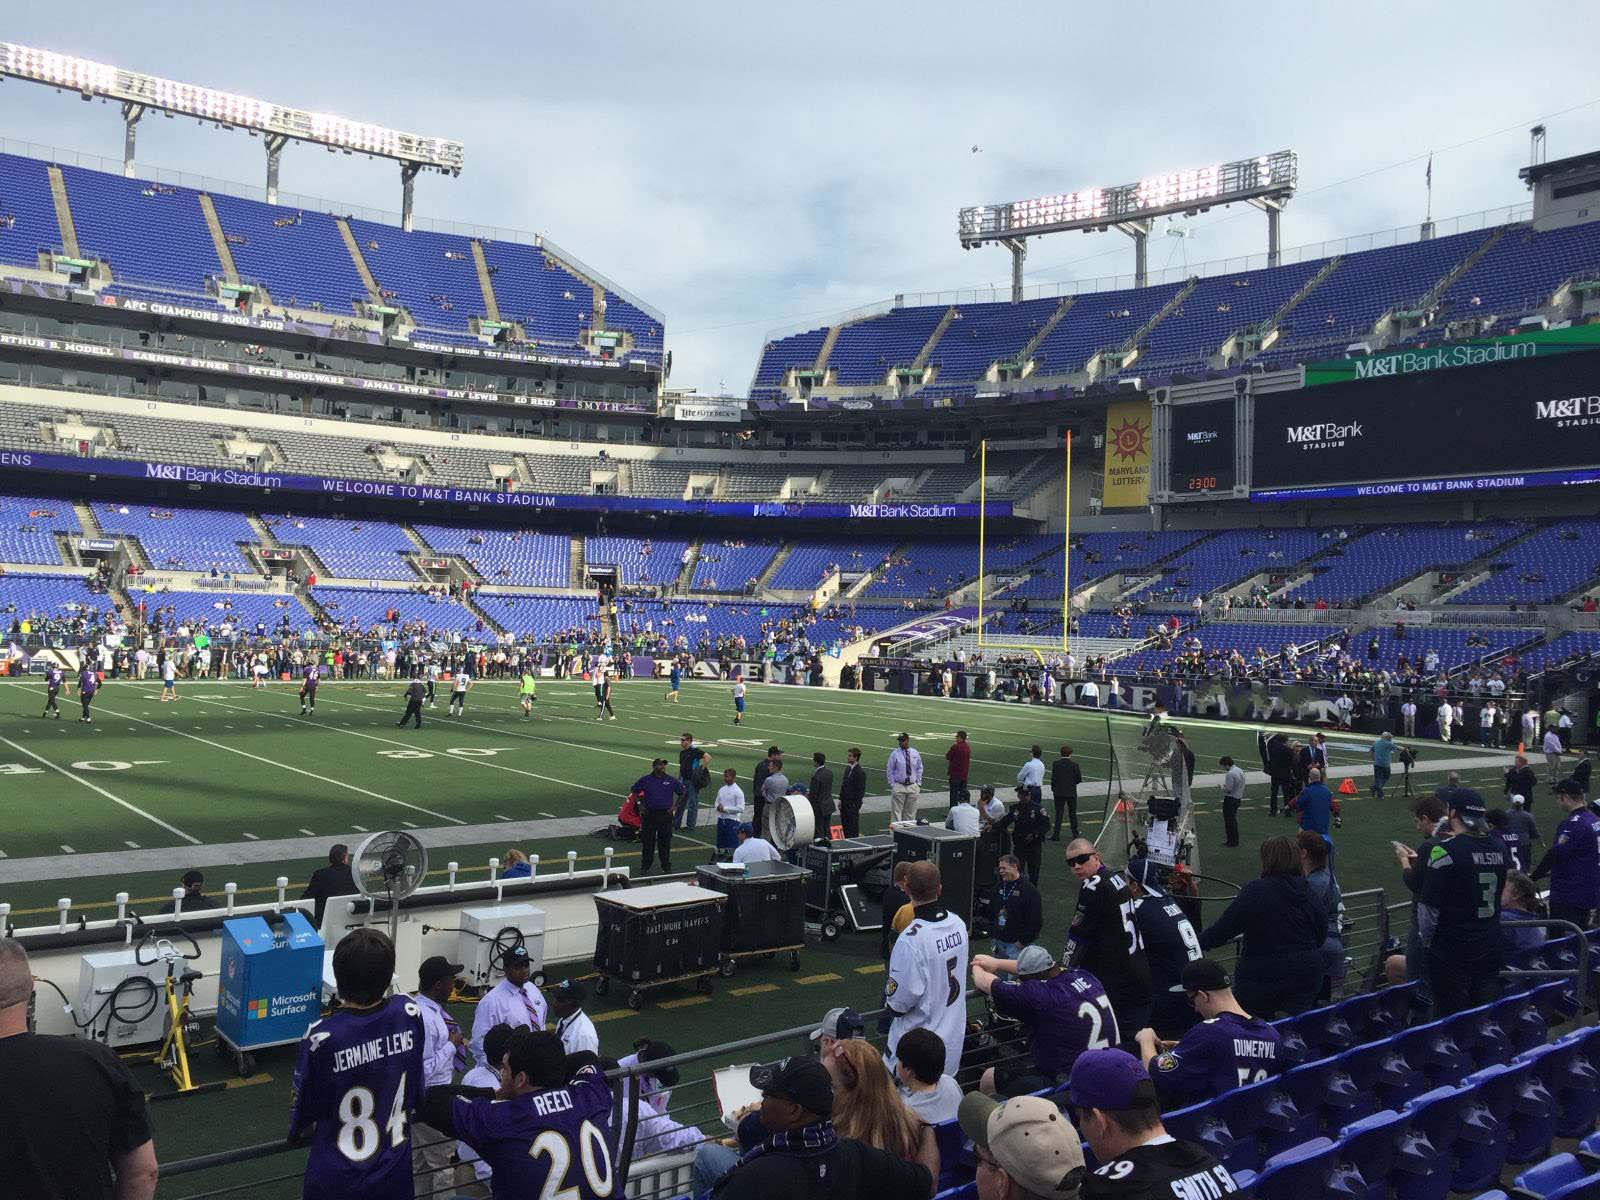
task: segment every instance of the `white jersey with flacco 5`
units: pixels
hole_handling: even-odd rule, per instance
[[[915,917],[896,940],[891,956],[885,990],[885,1005],[897,1014],[892,1021],[887,1042],[891,1062],[901,1037],[912,1028],[926,1028],[942,1037],[946,1050],[945,1074],[955,1075],[961,1058],[967,1021],[966,1004],[969,953],[968,932],[962,919],[937,903],[918,906]]]

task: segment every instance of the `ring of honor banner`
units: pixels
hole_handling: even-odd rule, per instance
[[[1114,402],[1108,407],[1104,452],[1103,507],[1108,508],[1143,508],[1149,504],[1152,429],[1151,406],[1147,399]]]

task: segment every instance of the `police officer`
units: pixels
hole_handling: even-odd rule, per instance
[[[1447,795],[1448,826],[1445,838],[1429,850],[1417,911],[1420,937],[1437,1016],[1445,1016],[1497,998],[1502,993],[1498,975],[1505,958],[1499,927],[1501,894],[1510,865],[1510,851],[1488,828],[1482,797],[1470,789],[1458,788]]]
[[[1585,805],[1582,785],[1569,777],[1556,785],[1556,801],[1565,815],[1556,830],[1551,845],[1531,874],[1535,881],[1550,876],[1549,910],[1551,918],[1572,921],[1584,930],[1588,928],[1600,885],[1600,818]]]
[[[1089,971],[1103,983],[1116,1013],[1120,1029],[1129,1037],[1150,1023],[1152,996],[1151,970],[1134,916],[1133,898],[1123,875],[1106,867],[1093,843],[1081,838],[1067,843],[1066,861],[1081,885],[1069,933],[1066,957],[1068,966]]]
[[[415,728],[421,729],[421,710],[428,689],[420,675],[414,677],[408,685],[406,693],[407,705],[403,715],[396,727],[404,727],[407,721],[415,720]]]

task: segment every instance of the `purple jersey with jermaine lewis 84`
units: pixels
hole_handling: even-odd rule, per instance
[[[528,1093],[503,1101],[456,1097],[451,1106],[451,1121],[457,1137],[476,1151],[492,1169],[492,1195],[496,1200],[538,1196],[560,1196],[580,1200],[607,1200],[619,1193],[610,1135],[611,1093],[602,1073],[593,1065],[581,1067],[564,1088]]]
[[[303,1187],[304,1200],[411,1200],[413,1188],[409,1118],[421,1095],[424,1037],[422,1017],[414,998],[400,995],[367,1012],[339,1011],[312,1025],[301,1044],[294,1077],[291,1138],[313,1128]]]

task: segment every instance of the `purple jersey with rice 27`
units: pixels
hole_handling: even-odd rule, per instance
[[[303,1185],[304,1200],[411,1200],[413,1188],[409,1115],[419,1101],[422,1088],[424,1033],[420,1010],[411,996],[396,996],[369,1012],[339,1011],[312,1025],[302,1042],[295,1071],[290,1129],[292,1138],[314,1125]]]
[[[619,1192],[609,1132],[612,1094],[600,1070],[591,1065],[580,1068],[564,1088],[527,1093],[505,1101],[457,1098],[452,1102],[451,1119],[457,1138],[475,1150],[492,1169],[492,1195],[499,1199],[557,1195],[575,1200],[608,1200]]]

